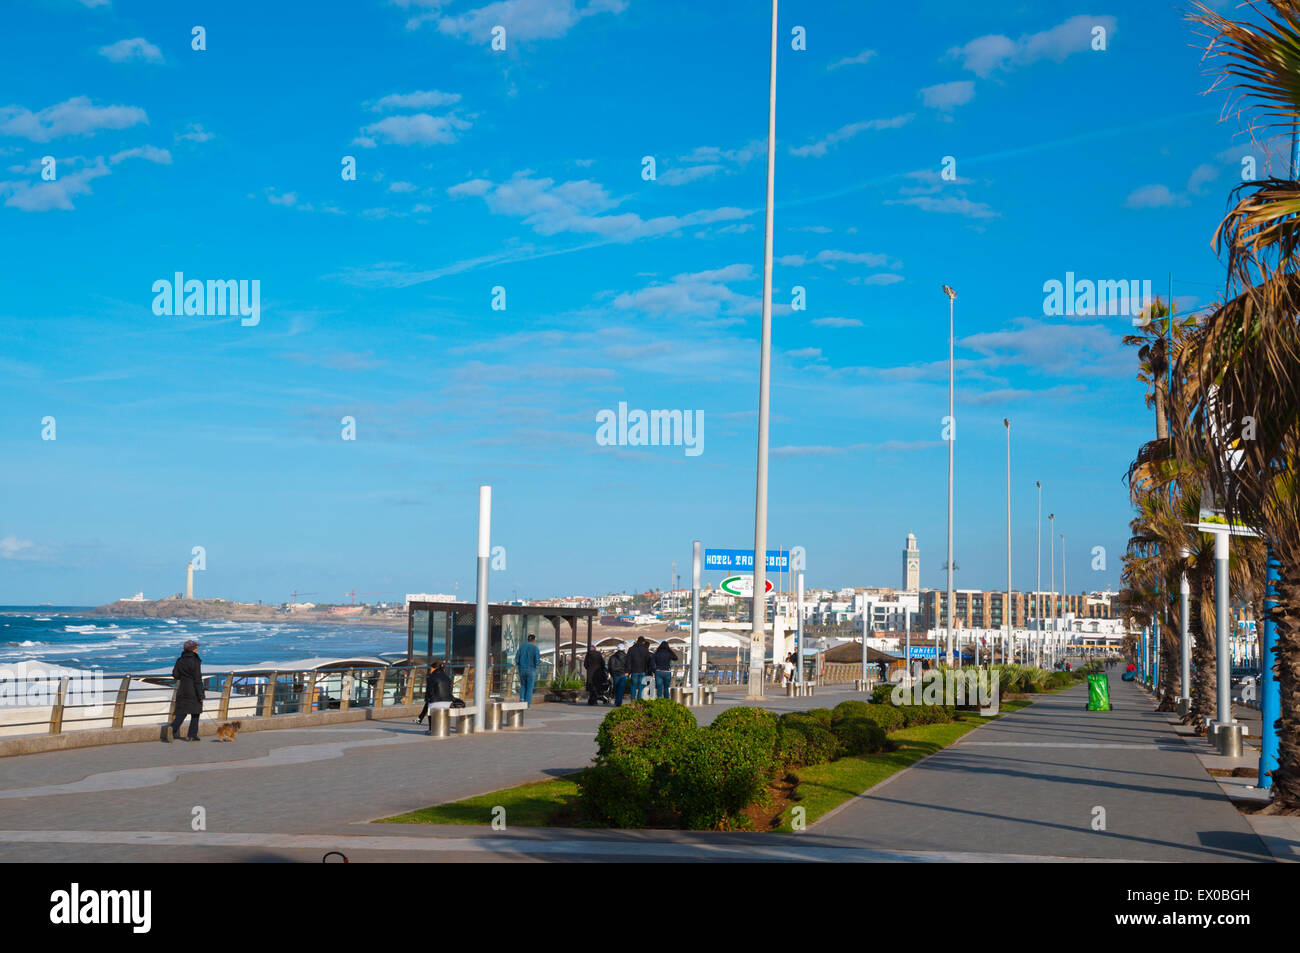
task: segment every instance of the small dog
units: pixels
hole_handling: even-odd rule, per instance
[[[242,728],[242,723],[238,721],[224,723],[217,728],[218,741],[233,741],[237,733]]]

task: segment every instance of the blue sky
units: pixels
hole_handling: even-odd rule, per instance
[[[492,574],[494,599],[665,586],[673,559],[686,580],[692,538],[716,548],[752,546],[769,14],[766,4],[561,0],[355,2],[342,12],[238,1],[209,6],[100,0],[17,0],[0,15],[0,221],[0,603],[97,603],[142,590],[151,598],[180,590],[192,546],[207,550],[197,594],[282,602],[295,587],[327,602],[354,588],[372,599],[473,587],[477,485],[494,486],[494,544],[506,546],[506,569]],[[1119,316],[1045,317],[1043,283],[1056,278],[1149,279],[1162,296],[1171,272],[1180,309],[1206,305],[1221,281],[1209,241],[1248,152],[1268,160],[1226,121],[1179,8],[1154,2],[1085,9],[1038,1],[987,8],[928,0],[881,7],[823,0],[782,5],[778,80],[769,544],[806,547],[809,585],[898,585],[905,534],[918,534],[924,586],[941,586],[946,517],[946,282],[957,290],[957,556],[960,587],[1002,587],[1005,577],[1004,416],[1012,420],[1014,584],[1034,586],[1035,480],[1043,481],[1043,586],[1047,586],[1047,512],[1065,535],[1069,589],[1116,588],[1130,513],[1122,476],[1138,444],[1154,433]],[[704,449],[597,445],[596,413],[627,406],[704,412]],[[154,314],[154,281],[186,278],[259,280],[261,319]],[[490,49],[492,26],[505,25],[506,50]],[[1092,546],[1106,547],[1107,570],[1092,570]],[[56,180],[41,180],[42,157],[55,157]],[[356,440],[341,439],[343,416],[356,418]],[[205,27],[206,50],[191,49],[193,26]],[[943,156],[956,159],[955,181],[941,178]],[[44,417],[56,418],[56,440],[41,439]],[[356,158],[356,180],[340,175],[344,156]],[[1091,49],[1094,26],[1105,28],[1106,49]],[[805,288],[806,309],[791,309],[794,286]]]

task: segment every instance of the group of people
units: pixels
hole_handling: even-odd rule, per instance
[[[625,695],[629,693],[630,682],[632,700],[640,700],[647,687],[648,678],[653,678],[657,697],[668,698],[672,680],[672,663],[678,660],[678,655],[665,639],[652,651],[648,639],[640,635],[626,653],[621,646],[607,658],[594,646],[589,649],[584,658],[588,704],[593,706],[612,689],[614,706],[621,706]]]

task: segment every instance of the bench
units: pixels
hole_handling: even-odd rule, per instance
[[[428,713],[429,721],[429,734],[434,737],[447,737],[453,721],[459,722],[456,726],[458,735],[468,733],[473,723],[472,719],[477,715],[478,709],[472,705],[461,708],[430,708]]]
[[[527,703],[520,701],[509,702],[504,700],[500,704],[504,717],[504,726],[510,728],[517,728],[523,726],[523,714],[529,707]]]

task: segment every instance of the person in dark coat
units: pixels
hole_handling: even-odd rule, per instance
[[[608,671],[612,679],[615,698],[615,707],[621,707],[627,688],[628,678],[627,674],[628,656],[620,645],[611,655],[607,664]]]
[[[667,640],[663,640],[656,649],[652,657],[657,697],[668,698],[672,677],[672,663],[678,659],[677,653],[672,649]]]
[[[632,684],[632,695],[634,700],[640,700],[646,684],[646,676],[653,671],[653,662],[648,643],[644,636],[638,637],[627,654],[628,668]]]
[[[425,704],[421,717],[428,713],[431,709],[451,708],[454,699],[452,682],[450,677],[448,664],[445,659],[437,662],[432,666],[426,683]],[[429,733],[433,732],[432,720],[430,716]]]
[[[452,702],[452,690],[450,678],[447,672],[447,664],[444,660],[436,662],[430,666],[426,682],[425,699],[424,705],[417,719],[417,723],[423,722],[433,702]]]
[[[584,667],[586,674],[586,688],[589,698],[588,704],[594,706],[597,702],[600,687],[604,677],[605,663],[603,655],[595,646],[590,646],[584,658]]]
[[[183,652],[174,665],[172,674],[176,685],[175,717],[171,725],[171,738],[179,741],[181,724],[186,716],[191,716],[186,741],[199,741],[198,724],[205,696],[200,657],[196,654],[200,644],[193,640],[187,640],[183,646]]]

